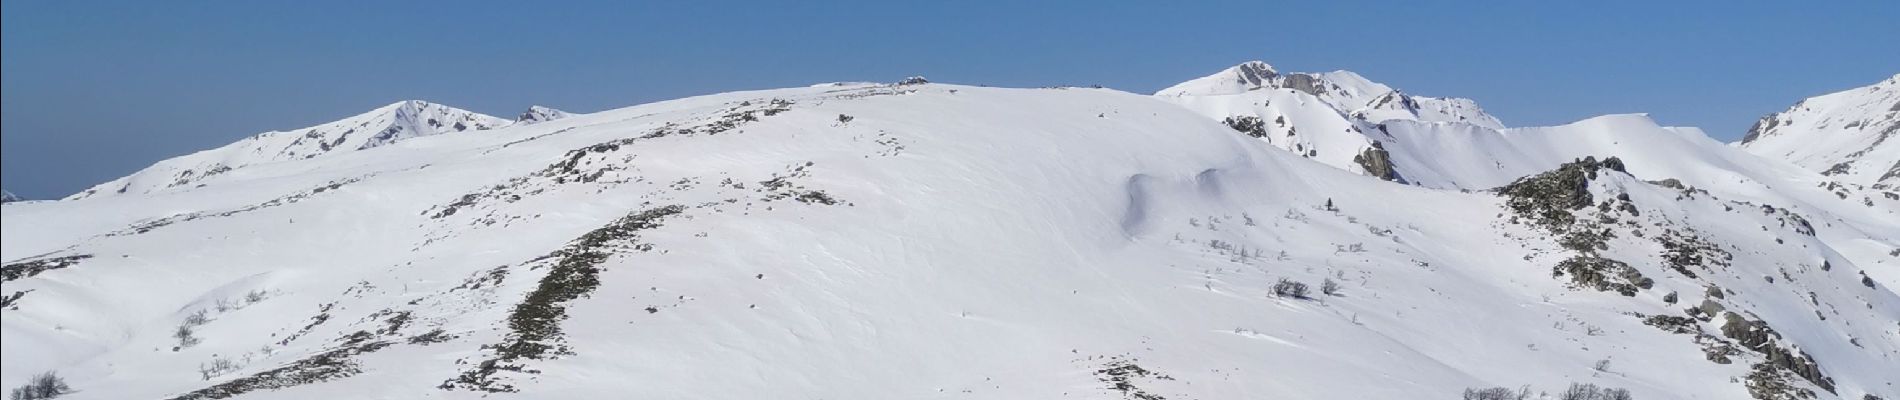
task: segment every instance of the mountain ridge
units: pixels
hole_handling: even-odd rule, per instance
[[[102,183],[68,197],[69,200],[133,192],[146,193],[199,184],[212,178],[250,165],[315,158],[337,153],[370,149],[418,137],[492,129],[507,125],[507,120],[420,100],[405,100],[392,103],[349,117],[300,129],[259,133],[226,145],[160,161],[125,177]]]
[[[1467,389],[1526,386],[1553,394],[1576,382],[1628,389],[1637,398],[1893,398],[1899,316],[1893,219],[1809,185],[1821,175],[1781,164],[1766,166],[1691,129],[1661,127],[1641,115],[1605,116],[1557,127],[1500,129],[1435,113],[1356,116],[1294,87],[1176,98],[1085,88],[1008,89],[918,82],[904,85],[846,84],[698,96],[453,137],[253,167],[255,177],[163,192],[5,206],[0,246],[10,277],[0,287],[13,309],[0,315],[0,383],[12,388],[37,371],[60,370],[86,398],[763,398],[1450,398]],[[1657,151],[1593,154],[1633,146]]]
[[[1785,110],[1761,117],[1734,146],[1761,156],[1783,160],[1833,177],[1842,183],[1888,191],[1900,190],[1900,140],[1891,140],[1900,134],[1900,73],[1871,85],[1839,91],[1802,100]]]

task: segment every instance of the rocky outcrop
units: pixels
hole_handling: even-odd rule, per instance
[[[1508,198],[1506,205],[1520,217],[1530,219],[1534,223],[1547,228],[1565,229],[1576,221],[1571,212],[1591,205],[1593,201],[1588,185],[1591,180],[1596,178],[1599,170],[1624,171],[1624,165],[1620,159],[1613,157],[1598,161],[1593,156],[1563,164],[1556,169],[1540,174],[1519,179],[1512,183],[1494,190]]]
[[[1259,117],[1249,116],[1237,116],[1224,119],[1223,123],[1235,130],[1246,134],[1251,137],[1258,138],[1264,138],[1268,136],[1264,123]]]
[[[1391,160],[1390,154],[1379,141],[1373,141],[1371,146],[1354,157],[1354,162],[1360,166],[1370,175],[1384,180],[1405,183],[1405,179],[1398,173]]]

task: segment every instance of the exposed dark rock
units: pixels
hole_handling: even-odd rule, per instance
[[[1253,116],[1231,116],[1222,120],[1226,125],[1235,130],[1246,134],[1251,137],[1260,138],[1264,138],[1268,135],[1264,125],[1264,121],[1257,117]]]
[[[0,296],[0,309],[17,310],[18,301],[31,291],[30,289],[23,291],[15,291],[9,295]]]
[[[1744,136],[1741,143],[1746,144],[1750,143],[1771,132],[1777,127],[1780,121],[1775,118],[1776,116],[1771,114],[1760,119],[1752,125]]]
[[[1575,223],[1576,219],[1570,211],[1586,208],[1594,202],[1587,186],[1591,180],[1596,178],[1599,170],[1607,169],[1622,172],[1624,164],[1614,156],[1599,163],[1593,156],[1561,165],[1556,169],[1539,174],[1518,179],[1512,183],[1494,190],[1508,198],[1506,205],[1520,217],[1529,219],[1538,225],[1560,233]]]
[[[1327,93],[1324,81],[1320,80],[1317,76],[1310,74],[1297,73],[1285,75],[1283,87],[1292,89],[1312,95],[1317,96]]]
[[[1723,313],[1725,321],[1721,329],[1723,336],[1734,340],[1744,348],[1761,353],[1768,359],[1762,363],[1755,366],[1757,370],[1767,367],[1784,370],[1830,392],[1834,392],[1834,384],[1832,379],[1825,376],[1818,364],[1805,353],[1798,350],[1791,350],[1779,344],[1782,337],[1763,321],[1747,319],[1733,312]]]
[[[1654,315],[1644,319],[1644,323],[1658,328],[1666,332],[1680,334],[1697,334],[1702,332],[1695,319],[1683,317],[1666,315]]]
[[[1653,286],[1653,281],[1625,263],[1616,260],[1591,256],[1577,256],[1563,261],[1553,268],[1553,276],[1558,277],[1569,276],[1574,286],[1604,291],[1613,291],[1626,296],[1633,296],[1640,290]]]
[[[1407,182],[1396,170],[1391,160],[1389,152],[1384,149],[1381,142],[1373,141],[1370,147],[1366,149],[1360,154],[1355,156],[1353,161],[1360,166],[1369,174],[1383,180],[1404,183]]]
[[[8,282],[27,277],[31,277],[46,271],[71,267],[82,261],[94,257],[87,254],[78,254],[68,256],[50,257],[16,262],[0,266],[0,282]]]
[[[1745,378],[1744,384],[1752,398],[1759,400],[1801,400],[1816,399],[1816,394],[1812,391],[1793,384],[1789,372],[1772,366],[1767,363],[1759,363],[1751,366],[1751,371]]]

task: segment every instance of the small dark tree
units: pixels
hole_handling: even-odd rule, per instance
[[[9,393],[8,400],[42,400],[51,399],[74,392],[70,386],[52,370],[32,376],[26,385],[12,389]]]
[[[1333,202],[1332,199],[1328,198],[1323,208],[1327,211],[1331,211],[1335,212],[1338,211]]]
[[[1329,278],[1323,281],[1321,287],[1322,293],[1329,296],[1337,296],[1341,288],[1340,284]]]

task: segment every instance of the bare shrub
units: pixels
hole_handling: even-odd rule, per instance
[[[1528,387],[1515,391],[1509,388],[1503,387],[1493,387],[1489,388],[1468,388],[1464,391],[1463,400],[1522,400],[1527,399],[1529,394]]]
[[[1604,388],[1594,384],[1580,383],[1572,383],[1569,388],[1560,394],[1559,400],[1633,400],[1632,396],[1627,389],[1615,388]]]
[[[201,339],[195,336],[195,331],[192,324],[180,324],[174,331],[173,337],[178,340],[178,346],[173,350],[194,346],[202,342]]]
[[[239,365],[235,362],[225,357],[216,357],[208,363],[201,363],[199,369],[202,379],[207,381],[213,378],[238,369]]]
[[[191,314],[187,315],[183,322],[184,325],[197,326],[203,325],[209,322],[208,313],[206,310],[201,309]]]
[[[54,371],[48,371],[32,376],[25,385],[12,389],[8,396],[8,400],[43,400],[56,398],[73,392],[70,386]]]
[[[1308,286],[1304,283],[1281,278],[1272,286],[1272,290],[1275,295],[1279,297],[1288,297],[1302,299],[1308,298],[1309,290]]]

